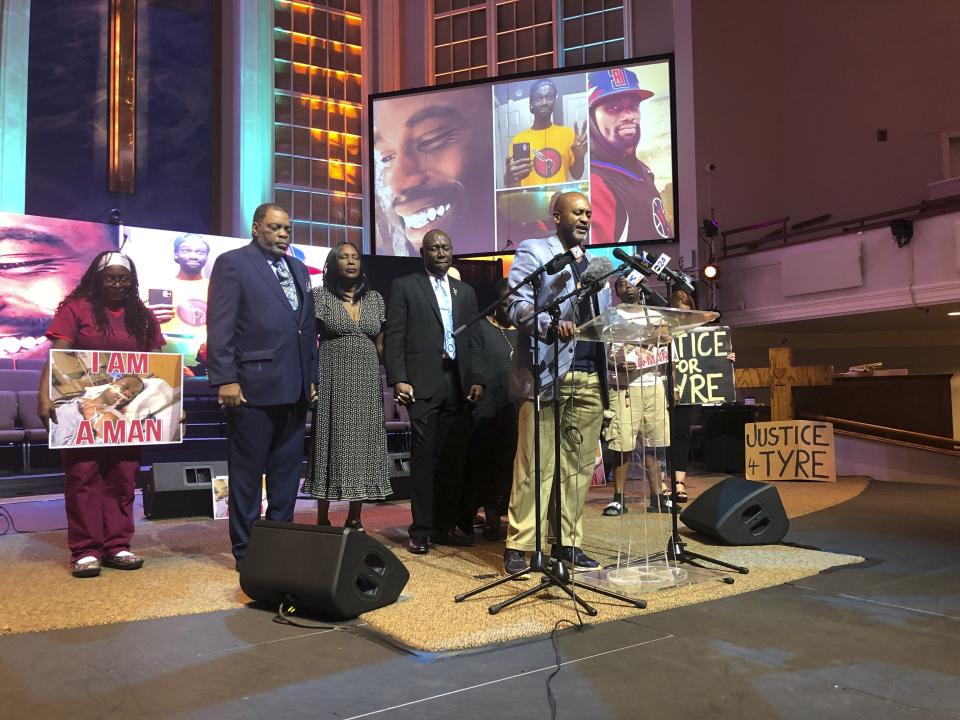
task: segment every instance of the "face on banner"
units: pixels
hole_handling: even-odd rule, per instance
[[[384,99],[374,107],[374,153],[375,195],[379,254],[413,256],[419,254],[424,234],[433,229],[444,230],[461,252],[474,252],[492,249],[493,245],[489,227],[493,217],[493,184],[490,91],[489,87],[477,86],[433,93]]]
[[[654,58],[591,70],[553,71],[533,78],[496,80],[468,86],[447,87],[371,97],[374,132],[374,224],[376,253],[384,255],[416,255],[425,233],[434,228],[447,231],[459,253],[477,255],[511,250],[524,240],[551,236],[554,230],[551,215],[556,196],[564,192],[583,192],[592,202],[595,224],[584,244],[603,245],[664,242],[676,238],[674,211],[674,149],[670,59]]]
[[[108,225],[59,219],[0,213],[0,357],[26,358],[44,356],[49,346],[44,334],[59,304],[76,286],[92,260],[99,252],[116,247],[115,228]]]

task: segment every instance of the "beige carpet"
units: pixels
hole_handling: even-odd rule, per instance
[[[468,549],[433,548],[427,556],[415,557],[405,553],[399,554],[412,574],[401,602],[361,616],[370,626],[408,646],[426,652],[457,650],[549,633],[560,619],[577,620],[572,601],[554,588],[490,616],[488,607],[532,586],[533,581],[508,583],[457,604],[452,598],[496,578],[502,566],[502,544],[481,543]],[[601,622],[708,601],[794,581],[833,567],[861,562],[862,557],[788,547],[783,545],[744,547],[707,546],[685,527],[680,528],[689,549],[751,570],[747,576],[729,572],[717,573],[713,579],[693,585],[641,595],[648,603],[644,611],[583,589],[582,597],[600,612],[593,618],[581,613],[584,623]],[[633,512],[611,519],[600,514],[609,499],[609,489],[594,490],[584,515],[584,550],[605,565],[630,552],[632,557],[664,550],[669,533],[669,515],[646,514],[641,505],[631,505]],[[777,487],[789,517],[798,517],[847,501],[866,489],[868,479],[850,477],[831,484],[779,483]],[[691,499],[723,477],[693,477],[687,485]],[[734,584],[723,583],[722,577],[734,577]]]
[[[73,579],[66,568],[66,531],[0,537],[0,633],[19,633],[122,622],[238,608],[249,602],[238,586],[224,522],[208,520],[144,521],[137,526],[134,548],[147,559],[144,569],[132,572],[105,569],[99,578],[84,580]],[[481,597],[456,605],[452,597],[497,575],[501,564],[502,544],[482,543],[463,551],[437,548],[420,558],[398,549],[397,554],[412,573],[400,603],[365,615],[363,619],[378,630],[411,647],[433,651],[460,649],[549,632],[559,618],[574,618],[569,602],[530,600],[490,617],[486,607],[530,583],[511,583]],[[718,582],[683,590],[657,593],[646,610],[625,609],[617,603],[589,596],[601,613],[596,622],[708,600],[794,580],[834,566],[858,562],[861,558],[774,546],[753,548],[710,548],[708,553],[752,568],[731,587]],[[861,478],[845,478],[835,484],[782,483],[777,487],[792,518],[843,502],[862,492],[868,481]],[[587,549],[600,555],[615,552],[617,542],[610,528],[621,519],[602,518],[599,513],[609,491],[601,488],[592,496],[587,511]],[[378,506],[365,509],[365,525],[387,543],[402,542],[409,511],[403,507]],[[665,529],[653,533],[657,522],[666,523],[666,517],[651,516],[646,528],[660,550],[666,542]],[[692,498],[714,480],[695,477],[688,486]],[[311,511],[298,511],[298,522],[311,522]],[[634,512],[622,520],[640,523],[644,513]]]

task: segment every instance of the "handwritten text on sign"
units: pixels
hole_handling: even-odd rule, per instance
[[[697,329],[673,338],[673,358],[676,371],[676,386],[679,391],[679,404],[711,405],[735,401],[734,367],[727,357],[733,351],[728,327],[711,326]]]
[[[776,422],[750,423],[745,425],[746,479],[761,481],[794,480],[836,481],[833,427],[831,423],[797,420]]]

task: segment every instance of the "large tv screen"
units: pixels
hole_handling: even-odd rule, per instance
[[[417,255],[426,232],[442,228],[450,237],[457,255],[510,252],[524,239],[553,234],[552,201],[561,192],[576,190],[588,195],[594,212],[590,245],[662,243],[676,238],[675,148],[672,56],[661,56],[543,74],[528,74],[466,84],[370,96],[373,248],[378,255]]]

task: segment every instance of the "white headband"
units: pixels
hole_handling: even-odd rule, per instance
[[[102,257],[99,262],[97,267],[97,271],[101,271],[110,266],[119,266],[131,271],[131,264],[129,258],[124,254],[117,252],[110,252]]]

